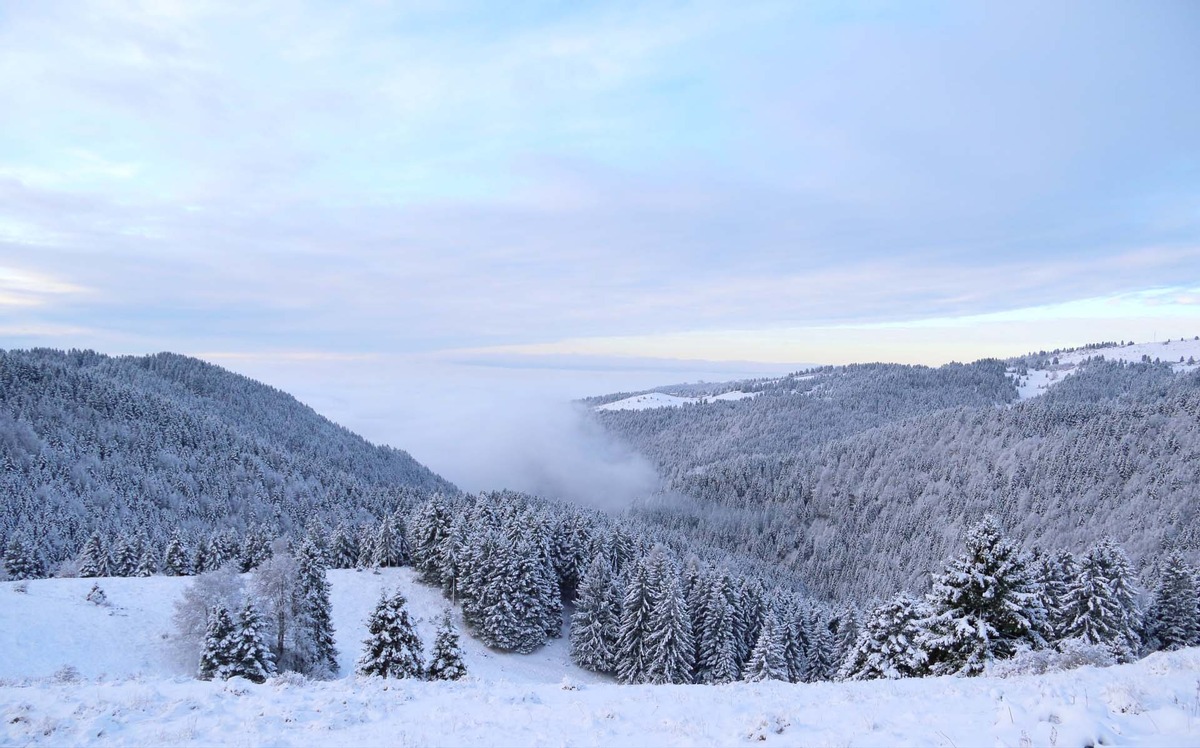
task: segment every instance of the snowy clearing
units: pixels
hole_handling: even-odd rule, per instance
[[[738,391],[733,391],[707,397],[688,397],[655,392],[636,395],[617,401],[596,407],[595,410],[642,410],[665,407],[677,407],[687,404],[701,404],[713,401],[736,401],[754,397],[759,393],[750,393]]]
[[[1030,369],[1026,377],[1017,377],[1014,371],[1009,374],[1018,380],[1019,400],[1026,400],[1039,395],[1076,372],[1080,364],[1088,358],[1102,356],[1108,361],[1141,362],[1144,356],[1171,364],[1175,373],[1186,373],[1200,368],[1200,363],[1188,363],[1188,361],[1200,359],[1200,339],[1176,339],[1166,341],[1080,350],[1057,355],[1058,363],[1045,369]]]
[[[466,636],[463,641],[470,676],[463,682],[380,681],[349,676],[323,684],[284,676],[258,686],[245,681],[201,682],[173,672],[163,646],[173,602],[189,582],[188,578],[98,579],[113,605],[105,609],[84,600],[94,580],[54,579],[0,585],[0,744],[7,745],[579,745],[734,745],[762,742],[778,745],[1198,745],[1200,740],[1200,649],[1157,654],[1131,665],[1023,677],[802,684],[769,683],[716,686],[620,686],[570,665],[564,638],[530,656],[495,654]],[[351,672],[368,613],[381,588],[402,588],[428,648],[443,601],[436,591],[416,583],[409,569],[390,569],[382,572],[330,571],[334,616],[344,673]],[[75,666],[80,676],[53,675],[65,665]]]

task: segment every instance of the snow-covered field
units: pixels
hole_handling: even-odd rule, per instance
[[[102,609],[84,600],[91,580],[44,580],[0,585],[0,745],[461,745],[484,746],[535,745],[673,746],[694,745],[1004,745],[1200,745],[1200,649],[1158,654],[1133,665],[1013,678],[933,679],[892,682],[702,686],[620,686],[570,666],[564,639],[528,656],[498,654],[464,637],[469,678],[462,682],[384,681],[347,676],[331,682],[303,682],[286,676],[258,686],[244,681],[200,682],[173,671],[161,636],[168,631],[172,603],[188,582],[187,578],[99,579],[113,606]],[[382,587],[402,587],[428,647],[443,601],[435,591],[417,584],[408,570],[388,570],[383,573],[331,571],[334,613],[343,672],[351,672],[369,611]],[[77,678],[61,671],[68,664],[79,670]]]
[[[594,410],[642,410],[665,407],[677,407],[687,404],[692,404],[715,401],[735,401],[754,397],[758,393],[750,393],[738,391],[732,391],[708,397],[687,397],[657,392],[653,392],[636,395],[617,401],[598,406]]]

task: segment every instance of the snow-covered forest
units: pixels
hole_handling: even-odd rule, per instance
[[[878,364],[818,369],[786,377],[672,390],[679,403],[624,394],[590,401],[594,407],[634,399],[638,407],[596,410],[595,418],[660,464],[667,489],[623,512],[604,512],[510,490],[467,495],[394,449],[374,447],[276,390],[185,357],[111,358],[90,352],[20,351],[1,354],[4,566],[5,592],[22,607],[33,588],[54,596],[53,578],[79,578],[79,605],[118,614],[106,590],[166,589],[154,580],[180,578],[151,672],[185,673],[201,681],[298,684],[334,680],[472,681],[473,659],[556,655],[562,674],[629,686],[787,684],[957,676],[1026,678],[1079,668],[1120,669],[1151,655],[1200,645],[1200,577],[1195,566],[1195,489],[1200,462],[1200,375],[1192,362],[1125,361],[1097,348],[934,368]],[[395,574],[403,570],[406,587],[377,588],[372,608],[348,624],[328,580]],[[24,670],[12,654],[5,687],[82,678],[65,660],[52,672]],[[3,649],[54,647],[15,619]],[[1033,397],[1021,394],[1029,381],[1052,367],[1070,367]],[[337,632],[347,626],[365,632],[354,641]],[[9,734],[29,736],[19,714]]]

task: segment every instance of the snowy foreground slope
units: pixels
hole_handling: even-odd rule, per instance
[[[281,677],[259,686],[243,681],[203,683],[174,673],[161,636],[168,630],[172,603],[188,582],[186,578],[100,579],[113,606],[101,609],[84,600],[92,580],[38,580],[19,593],[15,582],[0,585],[0,745],[471,745],[475,746],[542,745],[736,745],[761,742],[777,745],[1134,745],[1200,745],[1200,650],[1156,654],[1133,665],[1013,678],[933,679],[888,682],[703,686],[620,686],[570,666],[563,639],[530,656],[495,654],[464,637],[469,678],[463,682],[382,681],[351,676],[320,684]],[[435,591],[418,585],[406,569],[375,573],[331,571],[334,613],[343,670],[349,673],[365,630],[363,623],[382,586],[403,588],[427,645],[442,601]],[[79,670],[79,679],[52,675],[68,663]]]

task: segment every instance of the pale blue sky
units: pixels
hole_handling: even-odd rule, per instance
[[[1196,2],[594,3],[0,0],[0,345],[195,353],[300,393],[373,438],[411,445],[402,423],[415,391],[429,404],[439,385],[513,388],[518,380],[563,396],[696,378],[752,374],[801,362],[963,360],[1108,339],[1200,334],[1200,8]]]

